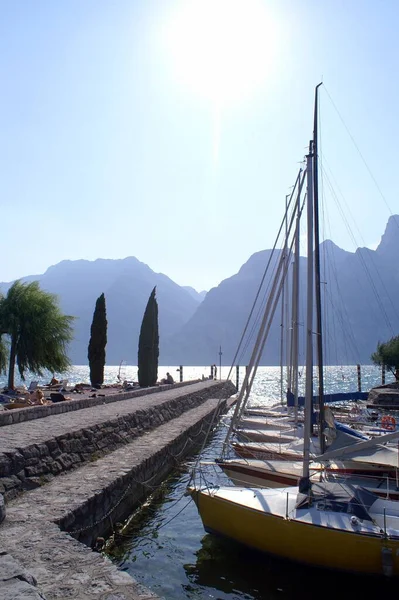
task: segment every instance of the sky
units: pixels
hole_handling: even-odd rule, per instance
[[[399,95],[399,2],[393,0],[66,0],[0,0],[0,72],[2,91],[0,98],[0,189],[2,224],[0,282],[42,272],[62,260],[136,257],[157,272],[165,273],[179,284],[207,290],[238,271],[254,252],[272,247],[284,213],[284,204],[312,136],[314,87],[320,80],[320,152],[323,225],[321,235],[352,252],[359,246],[377,247],[390,215],[399,213],[398,183]]]

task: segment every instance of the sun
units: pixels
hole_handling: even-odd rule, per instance
[[[210,101],[216,111],[242,101],[253,94],[267,79],[273,67],[277,35],[275,22],[267,6],[267,1],[255,0],[186,0],[179,3],[176,9],[164,23],[161,34],[164,48],[168,55],[177,80],[196,94]]]

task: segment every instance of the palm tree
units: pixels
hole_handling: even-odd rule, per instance
[[[30,371],[39,375],[43,375],[42,369],[63,373],[71,364],[66,353],[67,345],[72,339],[72,325],[73,317],[62,314],[55,296],[40,289],[39,282],[23,283],[16,281],[9,290],[6,296],[0,299],[0,338],[2,342],[0,346],[0,368],[5,372],[5,347],[2,335],[7,336],[9,345],[9,356],[8,385],[11,390],[14,386],[15,363],[23,380],[26,371]]]

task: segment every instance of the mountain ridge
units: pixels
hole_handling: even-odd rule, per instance
[[[119,364],[122,359],[131,364],[136,364],[138,335],[145,306],[152,289],[156,285],[159,308],[160,344],[160,364],[206,365],[219,362],[218,351],[222,345],[223,365],[231,363],[266,265],[270,259],[272,250],[265,249],[254,253],[243,263],[238,271],[205,293],[200,293],[190,286],[180,286],[163,273],[156,273],[147,264],[132,256],[121,259],[65,260],[49,267],[43,274],[25,276],[22,281],[38,280],[43,288],[59,296],[61,307],[64,312],[78,317],[75,323],[75,337],[70,349],[71,360],[76,364],[85,364],[92,316],[97,297],[104,292],[106,297],[108,322],[107,364]],[[391,215],[376,251],[361,247],[352,252],[341,249],[332,240],[325,240],[320,244],[324,301],[333,311],[326,318],[324,336],[326,347],[326,364],[367,363],[378,342],[391,337],[399,331],[399,316],[393,299],[399,297],[399,267],[395,265],[399,250],[399,216]],[[263,354],[261,364],[272,365],[279,363],[281,322],[278,309],[271,328],[270,335]],[[307,257],[300,257],[301,302],[304,303],[304,285]],[[238,357],[240,364],[248,363],[251,341],[246,350]],[[1,292],[5,293],[12,282],[0,283]],[[280,251],[276,251],[272,261],[278,260]]]

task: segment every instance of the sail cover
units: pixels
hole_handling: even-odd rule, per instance
[[[312,484],[310,494],[298,494],[296,508],[301,509],[309,508],[316,504],[318,509],[325,511],[341,512],[357,516],[359,519],[373,521],[369,514],[369,510],[372,505],[378,498],[375,494],[359,486],[354,486],[347,484],[325,482]]]
[[[345,402],[363,400],[368,400],[368,392],[360,392],[356,391],[354,392],[347,392],[331,394],[324,394],[323,399],[325,404],[335,402]],[[287,406],[292,408],[295,404],[295,396],[291,391],[287,391]],[[305,403],[305,396],[298,396],[298,406],[302,407]],[[313,399],[313,404],[319,404],[319,396],[314,394]]]

